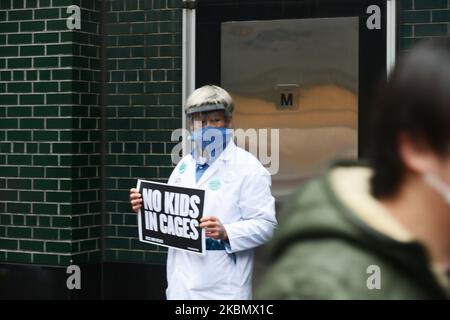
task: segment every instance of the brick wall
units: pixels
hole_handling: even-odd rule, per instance
[[[128,198],[128,190],[136,186],[137,178],[166,182],[173,168],[170,155],[171,150],[174,145],[170,140],[172,130],[181,127],[181,1],[160,1],[114,0],[108,2],[110,10],[107,14],[106,32],[108,77],[107,120],[108,157],[106,170],[107,197],[106,260],[158,263],[165,263],[165,249],[153,245],[140,243],[137,239],[137,222],[136,214],[132,213]]]
[[[400,0],[399,31],[399,44],[400,50],[404,51],[409,49],[417,42],[426,38],[431,38],[450,37],[450,0]]]
[[[99,76],[98,1],[54,0],[0,0],[0,7],[0,207],[0,261],[46,265],[64,265],[99,260],[100,218],[99,187],[99,108],[98,104]],[[82,7],[82,30],[72,31],[66,27],[67,7],[73,3]]]
[[[78,264],[101,262],[101,213],[100,196],[101,181],[100,176],[101,172],[100,145],[101,139],[100,135],[101,123],[100,101],[101,83],[101,60],[100,53],[102,40],[99,33],[100,29],[100,0],[84,0],[80,1],[66,0],[64,5],[77,4],[81,7],[81,29],[72,32],[72,76],[71,89],[75,94],[74,103],[71,107],[72,128],[70,137],[72,146],[71,163],[73,169],[71,178],[72,204],[71,220],[72,236],[72,251],[73,263]]]

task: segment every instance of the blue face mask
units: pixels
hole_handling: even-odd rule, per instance
[[[207,126],[209,127],[204,127],[193,132],[191,136],[191,140],[194,145],[193,151],[193,155],[196,160],[201,163],[211,162],[215,160],[221,153],[225,148],[230,140],[232,136],[232,130],[228,129],[224,127],[217,127]]]

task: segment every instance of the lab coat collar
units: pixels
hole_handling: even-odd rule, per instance
[[[229,142],[226,147],[220,155],[210,166],[202,175],[197,183],[197,187],[201,185],[206,181],[221,167],[223,163],[229,161],[236,147],[232,138],[231,138]],[[195,160],[192,158],[194,162],[195,164]]]
[[[233,137],[232,137],[223,151],[219,156],[217,160],[226,161],[228,161],[233,153],[236,147],[235,143],[234,145]]]

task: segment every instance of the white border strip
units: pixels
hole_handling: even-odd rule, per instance
[[[387,43],[386,50],[387,76],[389,76],[391,72],[394,67],[396,60],[396,4],[397,0],[387,0],[386,6],[387,12],[387,28],[386,26]]]
[[[184,106],[188,97],[195,89],[195,43],[196,13],[195,9],[189,9],[183,8],[182,17],[182,127],[187,129],[186,118],[184,111]],[[185,156],[188,150],[187,141],[187,137],[183,136],[183,156]]]

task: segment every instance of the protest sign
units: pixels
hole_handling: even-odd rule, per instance
[[[201,219],[203,215],[204,195],[204,190],[173,186],[166,184],[155,182],[142,180],[138,180],[137,188],[142,196],[143,201],[138,217],[139,239],[140,241],[197,253],[204,254],[205,250],[205,239],[204,230],[199,227]]]

